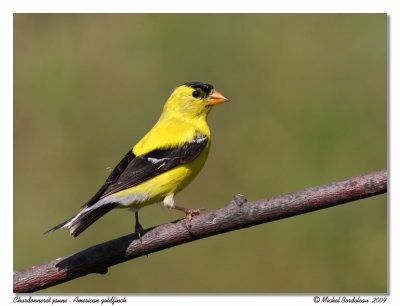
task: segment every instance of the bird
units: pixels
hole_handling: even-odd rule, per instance
[[[141,241],[144,230],[139,221],[138,210],[146,206],[162,201],[165,207],[185,212],[185,227],[190,231],[192,218],[200,213],[201,209],[191,209],[175,204],[174,197],[194,179],[204,165],[209,153],[211,141],[207,117],[213,106],[230,100],[216,90],[212,84],[197,82],[187,82],[175,88],[165,104],[157,122],[144,137],[131,148],[111,172],[105,182],[89,201],[84,204],[76,215],[69,219],[46,231],[46,233],[63,228],[68,229],[71,236],[75,238],[100,218],[115,208],[127,208],[135,212],[135,230]]]

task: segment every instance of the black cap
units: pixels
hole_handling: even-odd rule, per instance
[[[182,85],[185,85],[191,87],[195,89],[200,89],[208,96],[210,93],[214,88],[214,86],[210,84],[199,82],[187,82]]]

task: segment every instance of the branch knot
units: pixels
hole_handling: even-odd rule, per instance
[[[240,207],[241,206],[247,202],[247,200],[245,196],[241,194],[238,194],[234,196],[233,199],[230,204],[232,205],[236,205]]]

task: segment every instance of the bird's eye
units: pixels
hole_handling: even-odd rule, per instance
[[[196,98],[198,98],[200,96],[200,92],[196,90],[197,91],[193,91],[192,96]]]

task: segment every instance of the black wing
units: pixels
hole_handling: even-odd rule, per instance
[[[169,148],[157,149],[143,155],[135,156],[130,150],[115,168],[107,179],[105,183],[100,189],[84,206],[88,207],[92,205],[102,198],[106,196],[124,189],[133,187],[151,178],[167,171],[179,165],[192,161],[199,156],[208,143],[208,138],[201,134],[192,141],[175,148]]]
[[[103,185],[97,192],[87,203],[82,206],[86,207],[90,207],[91,206],[99,200],[102,196],[107,188],[112,184],[116,182],[121,174],[127,167],[132,160],[136,157],[134,153],[133,154],[132,149],[131,149],[118,164],[113,170]]]

